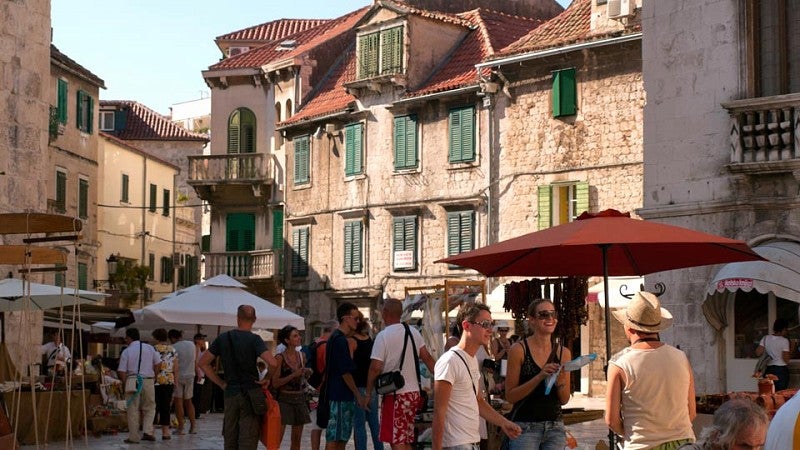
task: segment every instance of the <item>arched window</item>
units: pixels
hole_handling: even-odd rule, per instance
[[[280,123],[281,121],[281,106],[279,102],[276,102],[275,107],[275,123]]]
[[[292,102],[290,99],[286,101],[286,119],[288,120],[293,115]]]
[[[255,152],[256,117],[252,111],[246,108],[238,108],[230,116],[228,128],[228,154],[243,153],[251,153]]]

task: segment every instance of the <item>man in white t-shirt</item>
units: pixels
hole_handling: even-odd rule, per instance
[[[478,450],[480,438],[480,416],[501,428],[512,440],[521,434],[520,427],[504,417],[490,406],[480,393],[480,371],[475,355],[479,348],[488,344],[492,334],[493,323],[488,306],[478,303],[462,305],[457,318],[457,322],[463,330],[459,343],[440,357],[435,366],[433,437],[432,450]]]
[[[800,428],[800,395],[796,394],[777,410],[774,417],[769,424],[764,450],[776,450],[795,449],[800,448],[800,434],[797,433]]]
[[[404,386],[394,393],[385,395],[382,401],[379,438],[382,442],[389,443],[393,450],[409,450],[415,441],[414,430],[414,417],[421,404],[420,386],[417,380],[416,364],[413,355],[412,342],[417,351],[419,359],[433,372],[434,361],[424,344],[423,338],[417,329],[409,326],[409,337],[401,372],[405,382]],[[400,370],[402,350],[406,339],[406,329],[400,321],[402,313],[402,302],[388,298],[384,302],[381,312],[386,328],[376,336],[372,352],[366,390],[367,395],[365,406],[369,404],[376,379],[380,374]]]
[[[189,433],[194,435],[196,431],[196,418],[194,406],[192,400],[194,392],[194,385],[196,365],[196,348],[194,342],[182,339],[182,331],[175,329],[171,329],[168,333],[169,339],[175,349],[179,363],[179,374],[176,374],[176,381],[173,395],[174,399],[175,412],[178,422],[177,434],[180,435],[184,434],[185,415],[189,417],[190,424]]]
[[[40,347],[40,353],[46,357],[46,365],[48,374],[53,374],[64,375],[67,367],[71,361],[71,352],[62,342],[61,336],[59,331],[55,331],[52,335],[52,341],[45,344]]]

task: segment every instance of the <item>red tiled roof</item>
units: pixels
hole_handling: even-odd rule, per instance
[[[401,3],[390,0],[376,0],[376,6],[382,7],[386,7],[392,10],[415,15],[439,21],[468,27],[473,26],[469,21],[454,14],[446,13],[438,11],[426,10],[415,7],[405,3]]]
[[[100,136],[122,147],[124,147],[132,151],[141,155],[144,155],[151,159],[180,171],[180,167],[177,166],[165,160],[151,154],[113,135],[106,132],[101,131]]]
[[[208,141],[208,137],[204,135],[190,132],[174,123],[160,114],[135,101],[119,100],[100,100],[100,108],[113,108],[127,111],[126,121],[124,130],[115,131],[114,136],[123,140],[172,140],[195,141]]]
[[[274,41],[318,26],[326,22],[331,19],[279,19],[225,34],[215,38],[216,42],[223,40],[269,41]]]
[[[412,97],[450,90],[477,84],[478,80],[475,65],[494,54],[496,49],[500,49],[515,41],[541,24],[541,20],[515,16],[483,9],[476,9],[458,15],[472,22],[477,29],[471,32],[460,45],[443,67],[428,80],[421,88],[409,93],[407,97]],[[484,75],[488,75],[488,69],[484,69]]]
[[[613,36],[641,31],[640,25],[623,30],[591,32],[591,0],[574,0],[572,4],[563,12],[499,52],[490,59],[496,59],[522,53],[531,52],[601,39]]]
[[[59,50],[55,45],[51,44],[50,47],[50,51],[51,59],[56,61],[70,68],[77,75],[84,78],[84,79],[100,88],[106,88],[103,80],[89,70],[70,58]]]
[[[279,41],[272,41],[241,54],[227,58],[209,67],[210,70],[245,68],[256,68],[275,61],[287,59],[301,54],[337,35],[353,28],[358,21],[366,14],[370,7],[365,7],[335,19],[329,20],[318,26],[283,38]],[[284,40],[295,40],[298,46],[290,50],[278,50],[278,44]]]
[[[356,53],[352,46],[337,67],[332,71],[328,78],[319,90],[293,117],[277,125],[281,127],[344,111],[357,99],[345,90],[343,84],[354,79],[356,72]]]

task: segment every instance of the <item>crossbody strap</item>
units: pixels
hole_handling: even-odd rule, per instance
[[[458,351],[451,349],[452,352],[461,359],[465,366],[469,375],[474,394],[477,396],[477,389],[476,391],[474,380],[471,374],[471,372],[469,366],[464,358],[460,355]]]
[[[413,336],[410,332],[409,325],[404,323],[405,331],[406,329],[406,334],[410,337],[412,344],[412,350],[414,358],[415,366],[415,371],[418,383],[418,386],[420,390],[422,389],[421,382],[421,377],[419,365],[419,359],[417,351],[415,342]],[[404,357],[401,361],[401,367],[404,360]],[[405,349],[405,343],[404,346]]]
[[[409,339],[410,333],[409,328],[407,324],[403,323],[402,325],[403,325],[405,331],[404,336],[404,341],[403,348],[401,353],[399,371],[402,371],[403,366],[408,342],[408,337]]]
[[[140,349],[138,361],[137,371],[137,375],[140,375],[141,363],[143,347],[143,344],[140,340]]]

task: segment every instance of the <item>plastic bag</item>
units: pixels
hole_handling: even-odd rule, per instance
[[[264,390],[266,398],[267,411],[263,418],[260,439],[263,445],[269,450],[279,450],[281,441],[281,421],[280,408],[278,403],[272,396],[268,390]]]

